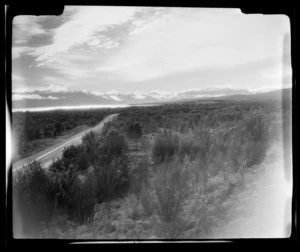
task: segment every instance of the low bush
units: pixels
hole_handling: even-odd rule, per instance
[[[141,190],[140,197],[140,201],[143,208],[143,210],[147,217],[153,214],[155,209],[154,206],[154,200],[149,190],[151,190],[147,187],[145,185]]]
[[[269,146],[269,128],[268,115],[266,115],[261,111],[252,114],[246,117],[241,126],[242,133],[246,137],[245,142],[247,142],[247,146],[246,150],[248,154],[247,157],[247,162],[246,166],[251,167],[260,163],[264,160],[267,150]]]
[[[72,202],[73,216],[76,220],[78,220],[82,223],[93,220],[94,208],[96,201],[96,191],[97,193],[96,180],[94,174],[93,169],[89,169],[88,171],[77,175],[75,180],[71,187]]]
[[[51,192],[51,194],[55,204],[54,209],[56,215],[61,214],[66,215],[74,221],[82,223],[86,221],[92,217],[93,213],[93,209],[95,204],[96,194],[97,186],[96,188],[95,175],[92,171],[92,167],[84,170],[76,169],[77,166],[70,164],[69,166],[65,166],[63,159],[59,159],[52,163],[49,169],[49,181]]]
[[[72,196],[71,189],[74,182],[76,178],[77,172],[73,164],[66,166],[63,158],[58,159],[51,164],[49,168],[49,178],[51,193],[55,203],[55,214],[60,213],[66,213],[70,212],[72,200]]]
[[[152,156],[155,163],[159,164],[165,161],[168,161],[178,152],[179,148],[179,136],[176,134],[172,133],[169,131],[159,134],[155,140],[152,150]]]
[[[97,197],[99,203],[105,201],[110,200],[115,197],[122,193],[128,186],[129,178],[127,160],[126,156],[120,156],[122,157],[117,157],[112,160],[109,164],[104,164],[99,162],[95,164],[95,173],[97,181]]]
[[[16,217],[20,219],[22,223],[14,223],[14,227],[20,225],[24,227],[23,233],[29,236],[35,235],[39,232],[41,223],[47,223],[51,220],[53,213],[54,203],[51,197],[49,178],[46,172],[40,165],[41,164],[35,161],[30,164],[25,166],[21,169],[17,171],[14,171],[13,178],[13,194],[14,200],[13,211],[14,219]]]
[[[142,135],[142,126],[137,122],[135,122],[131,124],[128,129],[127,132],[128,137],[132,139],[139,139]]]
[[[84,147],[86,156],[87,156],[88,163],[91,164],[95,162],[98,156],[97,150],[98,148],[98,135],[92,131],[83,136],[82,139],[82,143]]]
[[[127,142],[124,136],[119,130],[115,129],[111,123],[105,125],[103,130],[99,136],[98,141],[97,153],[97,157],[93,164],[95,171],[96,180],[97,186],[97,198],[98,202],[109,200],[116,196],[126,188],[127,189],[129,183],[128,160],[126,155],[128,148]]]
[[[63,161],[65,167],[69,167],[71,163],[74,166],[78,164],[78,158],[84,151],[83,145],[77,145],[79,146],[72,145],[64,148],[61,160]]]
[[[182,161],[186,155],[187,156],[193,160],[198,156],[201,150],[201,146],[196,142],[193,136],[194,135],[188,135],[190,136],[183,137],[180,142],[179,152],[179,156]]]
[[[154,187],[157,200],[157,207],[156,205],[157,212],[160,218],[164,222],[171,222],[177,219],[183,207],[190,190],[190,184],[191,174],[190,167],[186,166],[177,159],[169,162],[165,162],[159,166],[157,175],[156,175],[154,183]]]
[[[123,134],[116,129],[112,128],[106,129],[104,131],[101,135],[100,137],[101,139],[99,143],[98,152],[98,161],[101,160],[101,163],[106,164],[110,164],[111,161],[121,156],[125,155],[128,149],[128,145],[126,140]]]
[[[140,195],[143,187],[148,187],[149,183],[148,176],[149,178],[149,174],[148,167],[149,165],[147,161],[143,160],[138,163],[136,168],[131,172],[130,177],[130,181],[131,191],[135,194],[138,199]]]

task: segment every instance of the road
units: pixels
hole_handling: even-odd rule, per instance
[[[23,166],[32,162],[35,160],[40,162],[43,168],[47,168],[55,158],[59,158],[62,154],[63,151],[65,147],[72,145],[77,145],[81,143],[82,142],[82,138],[85,134],[90,132],[93,131],[98,131],[102,129],[105,123],[111,120],[117,116],[119,114],[113,114],[104,118],[99,124],[92,128],[83,131],[78,133],[75,135],[67,139],[62,143],[52,146],[42,151],[25,158],[24,158],[13,163],[13,170],[16,170],[22,168]]]

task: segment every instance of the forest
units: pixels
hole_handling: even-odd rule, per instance
[[[54,160],[48,169],[43,169],[39,163],[35,161],[13,174],[13,184],[14,206],[23,221],[24,233],[29,237],[74,239],[168,239],[207,238],[215,227],[223,223],[230,208],[226,202],[233,191],[243,189],[246,174],[259,169],[259,165],[264,161],[271,146],[290,138],[290,131],[284,128],[290,126],[291,109],[289,101],[283,104],[273,101],[230,101],[215,100],[211,102],[194,101],[149,107],[132,107],[116,110],[65,111],[41,113],[21,113],[16,115],[13,124],[21,143],[47,137],[51,137],[83,124],[91,126],[96,124],[109,114],[120,113],[116,119],[106,124],[101,132],[92,132],[84,136],[81,145],[66,148],[61,158]]]

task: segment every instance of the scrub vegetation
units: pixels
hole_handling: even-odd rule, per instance
[[[31,237],[49,238],[108,239],[144,239],[207,238],[214,228],[223,223],[230,209],[229,196],[245,187],[247,174],[257,170],[267,157],[269,148],[282,141],[282,127],[289,119],[290,107],[289,102],[283,105],[275,101],[219,101],[210,103],[188,102],[149,107],[132,107],[120,110],[117,118],[106,125],[100,133],[92,132],[84,136],[82,144],[65,149],[61,158],[54,160],[48,169],[42,169],[39,163],[35,162],[14,173],[13,182],[14,203],[23,221],[24,235]],[[76,116],[82,116],[81,122],[92,125],[110,113],[106,111],[102,113],[83,116],[84,112],[72,112],[65,122],[76,121]],[[60,113],[53,112],[52,117],[59,119]],[[31,133],[22,133],[27,140],[31,137]],[[36,115],[34,121],[44,120]]]

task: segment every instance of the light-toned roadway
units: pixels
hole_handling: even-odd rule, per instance
[[[43,168],[47,168],[52,162],[55,158],[60,158],[65,147],[73,145],[77,145],[81,143],[82,142],[82,138],[85,134],[90,132],[93,131],[101,131],[105,123],[111,120],[117,116],[119,114],[112,114],[108,116],[103,119],[99,124],[92,128],[82,131],[71,137],[67,139],[63,142],[48,148],[42,151],[25,158],[24,158],[13,163],[13,170],[16,170],[22,168],[23,166],[32,162],[35,160],[40,162]]]

